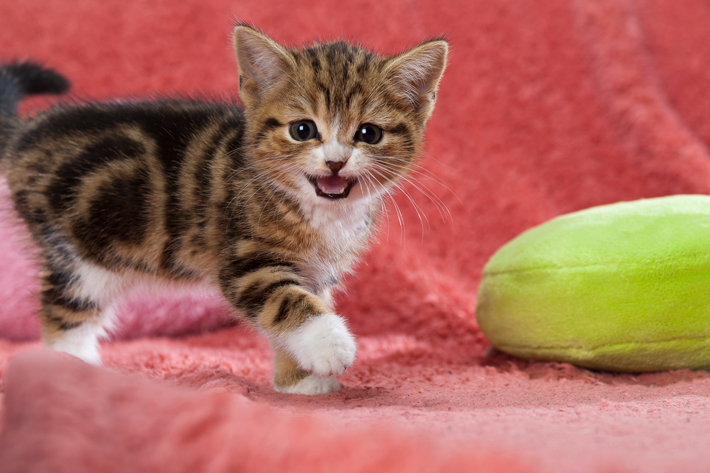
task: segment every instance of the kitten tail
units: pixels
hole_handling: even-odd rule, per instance
[[[0,151],[4,150],[7,141],[17,123],[17,110],[18,104],[24,97],[39,94],[62,94],[69,90],[71,84],[65,77],[50,69],[30,61],[14,62],[0,64]]]

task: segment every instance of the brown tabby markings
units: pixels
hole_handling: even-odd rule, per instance
[[[433,110],[436,88],[446,62],[446,44],[438,39],[395,58],[384,58],[343,42],[320,44],[301,50],[287,50],[246,25],[235,29],[235,43],[240,69],[240,93],[244,106],[187,100],[93,104],[59,107],[24,123],[13,121],[3,158],[16,207],[42,249],[43,258],[41,323],[44,341],[51,347],[89,323],[101,327],[100,311],[110,311],[121,292],[149,277],[190,282],[207,279],[220,287],[225,297],[246,320],[276,341],[275,385],[285,391],[311,374],[299,365],[301,358],[280,345],[281,337],[292,336],[307,321],[332,312],[329,294],[369,242],[381,205],[381,198],[414,164],[426,123]],[[358,180],[347,198],[336,200],[317,196],[306,176],[329,176],[333,168]],[[312,119],[319,131],[314,140],[296,141],[289,133],[290,123]],[[376,145],[352,140],[359,128],[370,122],[383,130],[382,141]]]

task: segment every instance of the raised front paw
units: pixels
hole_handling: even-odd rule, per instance
[[[341,373],[356,360],[356,346],[355,341],[342,318],[335,314],[322,314],[309,319],[294,331],[281,337],[280,341],[283,347],[295,360],[301,368],[322,377]]]

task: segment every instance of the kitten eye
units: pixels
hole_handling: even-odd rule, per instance
[[[318,132],[316,125],[313,121],[307,120],[296,122],[291,124],[290,129],[290,134],[293,139],[297,141],[306,141],[314,138],[317,136]]]
[[[378,143],[381,139],[383,134],[381,129],[375,125],[369,124],[363,124],[356,133],[354,139],[357,141],[361,141],[370,144],[374,144]]]

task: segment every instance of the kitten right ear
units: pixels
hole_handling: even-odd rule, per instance
[[[386,71],[394,90],[411,103],[418,109],[423,110],[427,119],[431,115],[436,99],[436,94],[439,82],[446,67],[448,54],[448,43],[442,39],[436,39],[424,43],[392,59],[388,65]]]
[[[247,25],[239,25],[234,30],[233,37],[239,72],[240,79],[239,83],[241,99],[247,107],[256,104],[260,99],[286,81],[292,69],[293,60],[287,50],[261,32]]]

